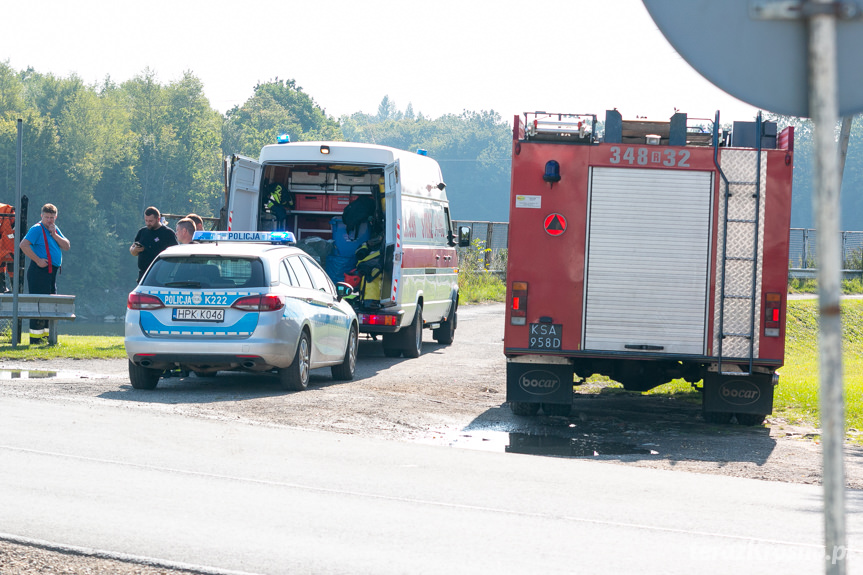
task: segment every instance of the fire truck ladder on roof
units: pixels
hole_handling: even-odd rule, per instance
[[[723,199],[724,203],[723,232],[719,306],[718,368],[719,374],[746,376],[752,374],[753,368],[755,333],[756,296],[758,260],[759,221],[761,197],[761,138],[762,120],[760,110],[756,119],[756,168],[754,181],[729,181],[718,162],[718,140],[719,112],[717,111],[714,126],[713,140],[714,152],[714,163],[723,183]],[[748,339],[748,370],[731,371],[723,369],[723,344],[726,339]],[[728,256],[728,231],[729,223],[741,226],[749,226],[752,230],[752,247],[751,256]],[[727,274],[731,265],[737,262],[751,262],[750,293],[727,293]],[[748,330],[725,331],[725,316],[726,308],[740,301],[748,302]],[[748,216],[729,218],[729,202],[733,194],[752,193],[754,211]],[[736,358],[738,368],[740,358]]]

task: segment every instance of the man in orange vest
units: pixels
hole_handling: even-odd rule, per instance
[[[15,211],[11,205],[0,203],[0,293],[6,293],[11,291],[12,283],[12,277],[14,273],[14,225],[15,221],[14,217]],[[9,286],[6,285],[6,276],[9,275]]]

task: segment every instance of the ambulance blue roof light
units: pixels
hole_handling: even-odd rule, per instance
[[[277,143],[280,144],[290,143],[290,138],[289,134],[285,133],[283,133],[279,135],[277,139]]]

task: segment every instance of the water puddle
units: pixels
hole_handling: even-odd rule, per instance
[[[57,376],[57,371],[33,370],[1,369],[0,370],[0,380],[25,379],[37,379],[52,378]]]
[[[426,443],[443,444],[459,448],[498,452],[564,457],[586,458],[604,456],[633,455],[658,455],[657,451],[651,448],[654,444],[642,445],[620,441],[608,441],[592,436],[577,437],[488,430],[453,431],[434,434],[422,441]]]
[[[601,440],[589,437],[584,438],[552,436],[548,435],[532,435],[521,433],[510,433],[509,445],[505,448],[507,453],[517,453],[539,455],[571,457],[594,457],[598,456],[639,454],[644,455],[655,455],[659,453],[643,446],[621,442]]]

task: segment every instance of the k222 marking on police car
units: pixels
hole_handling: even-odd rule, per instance
[[[621,147],[612,145],[609,149],[610,155],[608,162],[612,164],[628,163],[630,165],[661,165],[667,167],[690,167],[688,161],[690,157],[690,151],[686,150],[678,150],[670,149],[658,150],[645,147],[627,147],[622,151]]]

